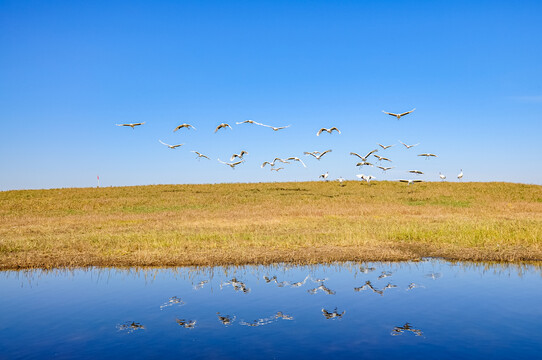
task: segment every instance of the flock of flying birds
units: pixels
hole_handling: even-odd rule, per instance
[[[370,160],[375,159],[380,163],[376,167],[385,172],[396,167],[393,166],[382,166],[382,161],[393,162],[389,158],[376,154],[379,150],[378,148],[370,151],[363,156],[354,152],[350,152],[350,155],[360,159],[355,165],[361,169],[365,166],[370,167],[376,166]],[[292,162],[298,162],[306,168],[306,164],[299,157],[291,156],[293,157],[283,158],[276,157],[271,161],[265,161],[261,164],[261,168],[265,168],[268,164],[271,171],[279,171],[285,169],[277,163],[288,164]],[[249,154],[247,151],[243,150],[237,154],[232,154],[229,161],[224,161],[219,158],[217,160],[221,163],[230,167],[233,169],[244,162],[244,156]],[[271,128],[274,131],[282,130],[290,127],[291,125],[277,127],[268,125],[251,120],[246,120],[241,122],[236,122],[237,125],[244,124],[249,124]],[[333,150],[330,149],[322,152],[318,151],[304,152],[304,155],[314,157],[317,161]],[[341,135],[341,131],[336,127],[322,128],[317,131],[316,136],[320,136],[324,132],[331,134],[335,132]],[[415,109],[401,113],[394,113],[383,111],[384,113],[397,118],[398,120],[402,117],[412,113]],[[371,175],[359,174],[355,176],[363,181],[368,183],[377,178]],[[184,123],[174,128],[173,132],[183,129],[190,129],[197,130],[192,124]],[[228,123],[221,123],[215,128],[214,133],[220,130],[233,129]],[[134,128],[145,124],[145,122],[136,123],[116,124],[118,126]],[[424,181],[419,179],[401,179],[397,181],[407,183],[408,185]],[[172,145],[159,140],[160,143],[171,149],[175,149],[185,144],[178,144]],[[416,155],[427,159],[438,156],[432,153],[423,153]],[[192,150],[198,159],[204,158],[210,160],[209,157],[198,151]],[[399,141],[407,150],[419,145],[419,143],[413,144],[407,144]],[[396,144],[384,145],[379,143],[380,150],[386,150]],[[420,175],[425,174],[419,170],[409,170],[408,173],[416,175]],[[319,178],[328,182],[329,172],[320,175]],[[442,181],[446,180],[446,176],[439,172],[439,177]],[[462,168],[457,177],[460,181],[463,177]],[[343,187],[344,178],[336,178]]]

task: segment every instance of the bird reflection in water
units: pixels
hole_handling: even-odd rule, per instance
[[[368,273],[376,270],[376,268],[372,267],[366,268],[368,267],[361,267],[359,270],[361,273],[368,274]]]
[[[222,324],[226,326],[230,325],[235,321],[236,317],[234,316],[226,315],[222,316],[219,311],[217,314],[219,320]]]
[[[192,320],[178,319],[177,317],[176,321],[179,325],[185,328],[189,328],[190,329],[194,328],[196,324],[196,320]]]
[[[232,285],[235,291],[241,291],[244,293],[248,293],[251,291],[250,290],[244,283],[240,281],[235,278],[233,278],[228,282],[222,283],[220,286],[221,290],[224,286]]]
[[[378,294],[383,295],[384,291],[388,289],[395,288],[398,286],[393,284],[389,283],[381,290],[379,290],[372,285],[371,281],[366,281],[366,282],[363,286],[354,288],[355,292],[364,291],[368,289],[369,289]]]
[[[202,288],[203,288],[203,287],[207,282],[208,284],[208,280],[203,280],[198,283],[194,285],[193,284],[193,288],[194,290],[198,290]]]
[[[160,310],[163,310],[164,308],[169,307],[175,305],[181,306],[185,304],[181,299],[176,296],[172,296],[167,302],[160,306]]]
[[[131,333],[137,330],[140,330],[145,329],[145,326],[139,323],[133,322],[134,321],[130,322],[127,322],[123,324],[118,325],[117,327],[119,331],[124,331],[128,333]]]
[[[291,282],[285,281],[279,282],[276,276],[271,277],[265,276],[263,277],[266,282],[266,283],[275,282],[279,288],[280,287],[288,286],[295,287],[299,287],[305,284],[306,282],[310,277],[308,274],[305,279],[303,281],[295,282]]]
[[[403,325],[404,326],[398,327],[394,327],[391,333],[392,336],[402,335],[405,332],[411,332],[415,334],[417,336],[422,336],[423,334],[421,330],[413,328],[408,322]]]
[[[333,319],[342,318],[342,317],[345,313],[345,311],[341,312],[343,313],[338,313],[337,308],[335,308],[333,312],[331,312],[323,308],[322,307],[322,312],[325,318],[328,319]]]
[[[392,276],[392,273],[390,272],[386,272],[384,270],[378,278],[379,279],[381,279]]]
[[[240,321],[239,324],[241,325],[254,327],[266,325],[276,321],[279,319],[287,320],[291,320],[295,319],[291,316],[283,313],[279,311],[275,314],[269,317],[265,318],[261,318],[250,322]]]
[[[443,276],[442,275],[441,273],[428,273],[430,274],[427,274],[424,276],[432,279],[435,280]]]
[[[422,288],[425,286],[413,283],[410,283],[407,288],[406,290],[408,291],[413,289],[416,288]]]
[[[322,283],[317,287],[306,291],[311,294],[315,294],[319,291],[317,290],[321,290],[324,292],[329,295],[335,295],[336,292],[328,288]]]

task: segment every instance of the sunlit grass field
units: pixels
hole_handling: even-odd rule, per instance
[[[287,262],[310,263],[350,260],[385,261],[417,259],[432,256],[457,260],[518,262],[542,260],[542,186],[505,183],[422,183],[411,185],[393,182],[347,182],[344,187],[335,182],[298,182],[202,185],[168,185],[129,187],[39,190],[0,192],[0,269],[77,266],[145,266],[212,265]]]

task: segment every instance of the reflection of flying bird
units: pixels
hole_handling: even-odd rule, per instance
[[[235,321],[236,317],[234,316],[227,315],[221,316],[220,312],[217,312],[217,315],[219,320],[222,324],[226,326],[230,325]]]
[[[174,149],[183,145],[185,144],[181,144],[173,145],[167,144],[163,142],[160,139],[159,141],[160,143],[166,146],[171,149]]]
[[[335,127],[333,127],[328,129],[326,128],[322,128],[317,132],[317,136],[318,136],[324,131],[325,131],[331,134],[334,130],[338,132],[339,134],[341,133],[339,129]]]
[[[389,148],[393,146],[394,146],[394,144],[390,145],[383,145],[379,143],[378,145],[384,149],[384,150]]]
[[[387,114],[395,117],[399,120],[401,117],[409,114],[413,112],[416,108],[415,108],[410,111],[399,114],[392,113],[384,111],[381,111]]]
[[[243,150],[238,154],[233,154],[230,159],[230,161],[233,161],[236,157],[240,159],[242,159],[244,155],[247,155],[248,153],[247,151]]]
[[[188,129],[192,128],[192,129],[196,130],[196,128],[189,124],[183,123],[185,124],[182,124],[176,127],[173,131],[174,132],[175,132],[180,129],[182,128],[186,128]]]
[[[299,158],[297,157],[290,157],[285,160],[288,160],[300,162],[304,167],[306,167],[305,163]]]
[[[397,327],[397,326],[392,329],[391,335],[394,336],[401,335],[406,331],[412,332],[413,333],[417,336],[422,336],[423,334],[421,330],[420,329],[416,329],[414,328],[407,322],[406,324],[400,327]]]
[[[409,149],[415,146],[419,145],[419,143],[411,145],[408,145],[400,141],[399,142],[403,145],[408,149]]]
[[[136,126],[140,126],[146,123],[144,122],[140,122],[142,123],[136,123],[120,124],[116,124],[116,126],[121,126],[128,127],[128,126],[132,128],[133,130]]]
[[[341,312],[343,313],[338,313],[337,308],[335,308],[333,312],[331,312],[323,308],[322,307],[322,312],[325,318],[328,319],[342,318],[342,317],[345,313],[345,311]]]
[[[432,279],[435,280],[443,276],[442,275],[441,273],[428,273],[430,274],[427,274],[424,276]]]
[[[180,319],[176,319],[176,321],[179,325],[185,327],[183,328],[187,328],[191,329],[194,328],[196,324],[196,320],[190,320]]]
[[[221,124],[217,126],[214,132],[216,133],[219,130],[223,128],[230,127],[228,128],[232,129],[230,125],[226,123],[221,123]]]
[[[233,169],[238,165],[242,163],[243,162],[245,161],[243,160],[233,163],[229,163],[222,161],[219,159],[217,160],[221,163],[229,166]]]
[[[210,160],[210,158],[197,151],[190,151],[196,154],[198,159],[201,158],[205,158]]]

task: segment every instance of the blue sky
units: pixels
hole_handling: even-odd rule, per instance
[[[331,178],[355,179],[355,173],[371,174],[382,180],[412,179],[405,171],[418,168],[426,173],[419,178],[436,182],[440,171],[452,181],[462,168],[467,181],[506,181],[542,184],[541,138],[542,89],[541,2],[463,1],[447,2],[415,1],[0,1],[0,190],[95,186],[99,174],[102,186],[178,183],[200,183],[316,180],[320,173],[329,171]],[[366,153],[379,143],[398,145],[378,154],[392,158],[394,169],[385,174],[377,168],[357,169],[350,151]],[[307,168],[292,163],[279,173],[259,168],[262,162],[276,157],[297,156],[306,160]],[[235,170],[217,162],[244,148],[249,152],[244,163]],[[234,124],[249,119],[276,126],[292,125],[276,133],[267,128]],[[304,151],[334,149],[320,161],[302,155]],[[337,126],[343,134],[315,136],[320,127]],[[380,111],[403,112],[416,107],[416,112],[398,120]],[[175,126],[185,122],[193,124],[198,130],[172,132]],[[145,125],[132,130],[114,124],[146,121]],[[196,160],[192,149],[211,156],[212,161]],[[430,151],[440,157],[426,161],[415,155]],[[233,130],[212,131],[221,122],[231,123]],[[157,140],[185,146],[171,151]],[[421,144],[407,151],[398,141]]]

